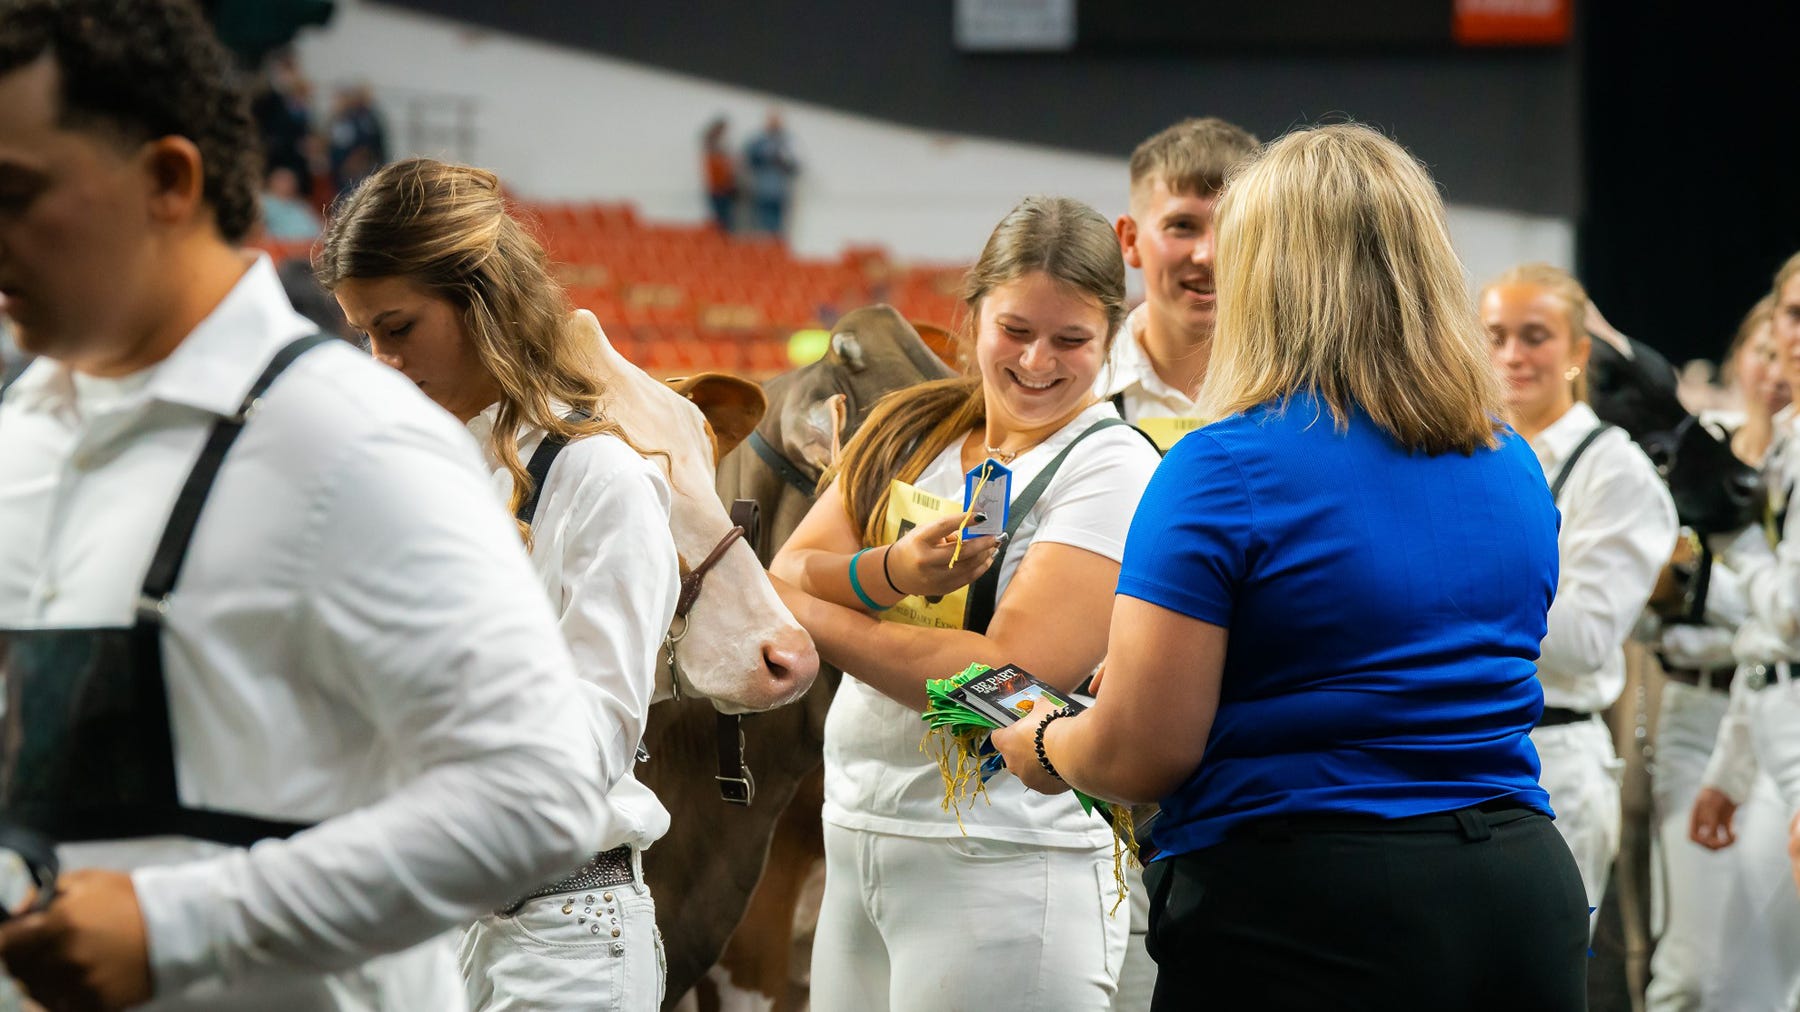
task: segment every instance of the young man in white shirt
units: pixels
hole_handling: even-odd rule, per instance
[[[1214,324],[1213,255],[1213,210],[1231,168],[1257,151],[1258,138],[1225,120],[1209,117],[1184,119],[1140,143],[1130,161],[1130,210],[1113,223],[1126,265],[1142,271],[1146,300],[1129,314],[1116,335],[1095,384],[1094,395],[1111,402],[1125,420],[1141,427],[1165,453],[1186,432],[1200,425],[1194,400],[1205,374]],[[1157,971],[1145,948],[1149,900],[1139,876],[1131,881],[1132,931],[1113,1009],[1121,1012],[1148,1008]]]
[[[1250,133],[1219,118],[1186,119],[1145,140],[1134,152],[1130,164],[1130,211],[1114,223],[1126,264],[1142,271],[1146,301],[1129,315],[1096,384],[1096,396],[1113,401],[1127,421],[1143,426],[1146,419],[1193,419],[1196,413],[1194,399],[1204,378],[1214,324],[1213,251],[1213,211],[1231,168],[1257,151],[1259,141]],[[1165,451],[1190,425],[1153,423],[1146,429]]]
[[[338,342],[311,343],[314,327],[290,309],[271,264],[236,248],[254,220],[256,138],[236,69],[192,5],[174,0],[0,0],[0,309],[15,322],[21,347],[40,356],[0,403],[0,679],[8,687],[7,722],[0,729],[0,821],[58,838],[64,875],[52,903],[0,925],[0,960],[37,1000],[54,1009],[458,1009],[463,999],[449,951],[431,939],[584,859],[603,830],[600,765],[566,646],[466,432],[403,378]]]

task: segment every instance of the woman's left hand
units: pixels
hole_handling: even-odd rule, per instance
[[[991,732],[990,740],[1003,757],[1007,768],[1030,790],[1044,794],[1059,794],[1070,790],[1069,784],[1047,773],[1038,761],[1035,744],[1037,727],[1051,717],[1052,709]]]

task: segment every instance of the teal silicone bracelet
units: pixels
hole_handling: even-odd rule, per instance
[[[883,611],[888,609],[876,603],[866,592],[862,587],[857,575],[857,563],[861,556],[873,548],[865,547],[852,556],[849,566],[849,580],[851,588],[862,603],[872,610],[877,611]]]

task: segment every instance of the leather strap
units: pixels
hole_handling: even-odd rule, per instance
[[[550,470],[556,458],[569,441],[560,435],[548,432],[533,453],[525,468],[531,485],[516,512],[516,519],[528,525],[534,522],[535,512]],[[589,412],[576,408],[563,417],[568,422],[582,422],[592,417]]]
[[[1561,726],[1589,721],[1594,717],[1593,713],[1574,710],[1562,707],[1546,705],[1536,727],[1550,727]]]
[[[335,339],[322,334],[314,334],[292,341],[277,352],[245,395],[236,412],[215,421],[204,446],[180,491],[143,583],[140,612],[153,620],[160,616],[164,602],[176,583],[209,494],[221,469],[225,456],[242,431],[247,420],[259,407],[260,401],[283,371],[305,352]]]
[[[1728,692],[1735,678],[1737,668],[1733,666],[1703,670],[1678,668],[1665,665],[1663,670],[1666,677],[1670,680],[1697,688],[1706,688],[1723,694]]]
[[[751,805],[755,794],[755,783],[747,762],[746,751],[747,745],[740,714],[715,712],[715,732],[718,770],[715,778],[724,802],[743,806]],[[754,499],[738,499],[733,502],[729,513],[735,528],[753,547],[760,534],[760,504]]]
[[[1070,454],[1083,440],[1106,429],[1123,426],[1143,434],[1121,418],[1107,417],[1096,421],[1062,449],[1010,504],[1008,521],[1004,529],[1009,537],[1000,547],[988,570],[970,586],[963,625],[966,630],[985,634],[993,616],[996,605],[998,582],[1006,554],[1024,519],[1050,484],[1056,473]]]
[[[58,840],[99,840],[170,836],[186,837],[246,848],[264,839],[286,839],[312,827],[308,824],[280,821],[208,809],[175,808],[162,805],[111,805],[86,807],[58,804],[45,811],[30,805],[12,806],[6,816],[31,826]]]
[[[1559,502],[1561,491],[1569,478],[1577,461],[1599,437],[1614,426],[1603,422],[1584,436],[1563,463],[1551,485],[1553,502]]]
[[[780,476],[785,483],[803,495],[809,498],[817,494],[817,480],[807,478],[804,472],[781,453],[758,431],[752,431],[746,441],[759,458]]]
[[[701,563],[682,576],[675,614],[678,618],[686,618],[697,602],[706,575],[723,557],[736,540],[745,536],[747,531],[741,526],[733,526]]]
[[[754,799],[755,789],[754,779],[746,763],[746,738],[742,729],[741,715],[717,713],[715,723],[718,766],[717,780],[722,799],[728,803],[743,806],[749,806]]]

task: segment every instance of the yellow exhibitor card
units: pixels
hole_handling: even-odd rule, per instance
[[[911,528],[948,516],[958,515],[963,512],[961,503],[925,492],[905,482],[895,481],[890,490],[884,528],[885,543],[891,544]],[[968,592],[965,586],[933,603],[920,596],[907,597],[891,608],[881,613],[882,620],[931,628],[962,629]]]
[[[1201,428],[1208,424],[1207,420],[1193,417],[1147,417],[1138,419],[1134,424],[1152,439],[1158,448],[1166,453],[1186,434]]]

